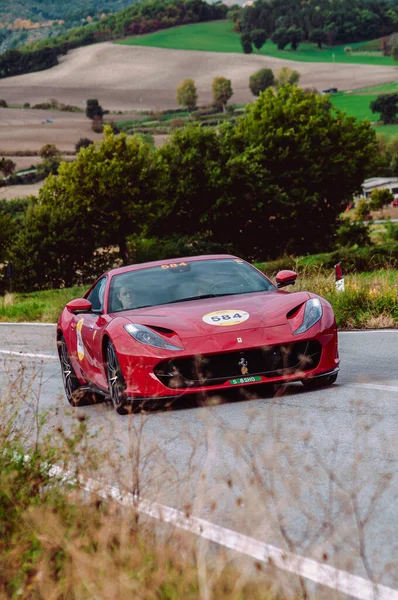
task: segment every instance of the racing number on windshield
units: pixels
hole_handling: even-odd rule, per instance
[[[162,270],[163,269],[167,269],[171,268],[172,269],[174,268],[187,266],[187,263],[183,262],[179,263],[173,263],[161,265]]]
[[[225,314],[217,316],[212,316],[211,319],[214,322],[218,322],[222,320],[227,321],[227,320],[236,319],[242,319],[243,317],[244,316],[239,313],[235,313],[235,314],[231,316],[230,314]]]

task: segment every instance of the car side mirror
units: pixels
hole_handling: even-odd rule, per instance
[[[92,309],[92,303],[86,299],[84,298],[79,298],[71,301],[66,304],[66,309],[70,312],[75,314],[82,313],[90,312]]]
[[[297,276],[297,273],[293,271],[289,270],[282,270],[277,273],[276,277],[276,281],[278,289],[286,286],[295,284]]]

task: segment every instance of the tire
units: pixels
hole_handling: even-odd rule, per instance
[[[83,406],[95,403],[96,399],[96,395],[92,392],[82,388],[71,363],[69,353],[64,336],[62,336],[58,343],[58,352],[61,365],[61,370],[65,394],[69,403],[74,407]]]
[[[308,389],[316,389],[330,386],[336,382],[338,374],[336,372],[335,374],[319,377],[314,378],[312,379],[302,380],[304,387]]]
[[[127,398],[125,394],[126,385],[113,344],[109,340],[106,351],[106,367],[109,390],[109,394],[113,405],[118,414],[126,414],[129,412],[127,404]]]

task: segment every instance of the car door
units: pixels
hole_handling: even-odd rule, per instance
[[[86,298],[92,303],[92,311],[89,313],[81,314],[76,324],[77,344],[77,352],[81,367],[87,381],[103,389],[107,386],[104,374],[101,345],[104,330],[110,319],[107,314],[103,314],[105,294],[107,283],[107,277],[103,277],[97,282]]]

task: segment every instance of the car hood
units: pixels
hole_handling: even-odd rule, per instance
[[[243,331],[249,329],[271,327],[285,324],[287,320],[287,313],[307,301],[311,296],[306,292],[263,292],[190,301],[128,311],[123,312],[123,316],[131,322],[157,328],[166,328],[174,331],[183,339],[211,335],[218,332],[235,331]]]

